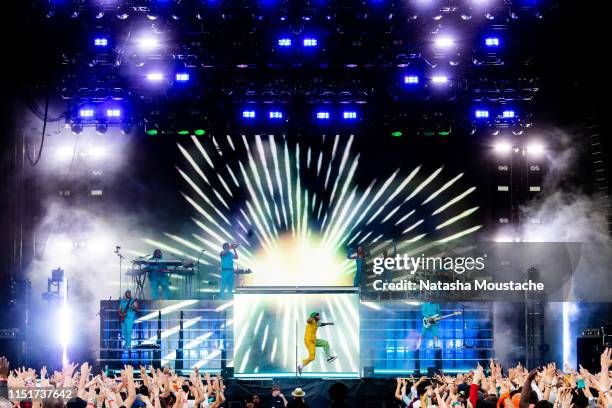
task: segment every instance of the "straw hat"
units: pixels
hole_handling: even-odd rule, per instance
[[[303,397],[307,394],[300,388],[296,388],[291,394],[292,396],[297,397]]]

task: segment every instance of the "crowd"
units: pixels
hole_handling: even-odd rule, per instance
[[[160,369],[140,367],[136,377],[132,366],[126,365],[119,375],[110,377],[102,373],[93,376],[89,363],[83,363],[78,370],[76,364],[67,364],[62,371],[56,371],[50,374],[44,366],[39,372],[32,369],[19,368],[11,371],[7,360],[3,356],[0,360],[0,408],[141,408],[208,408],[227,407],[224,380],[217,376],[201,375],[196,368],[188,377],[181,377],[168,368]],[[568,367],[559,371],[554,363],[529,371],[520,364],[504,372],[501,365],[491,360],[487,371],[480,365],[468,372],[454,376],[437,375],[432,378],[397,378],[395,397],[399,403],[409,408],[612,408],[610,369],[612,349],[606,349],[600,357],[601,371],[595,374],[581,367],[577,372]],[[300,388],[295,388],[288,399],[283,395],[279,386],[275,385],[268,396],[253,395],[245,399],[243,405],[247,408],[291,408],[308,407],[306,393]],[[9,399],[9,390],[45,388],[72,391],[64,399],[54,398],[15,402],[15,398]],[[343,383],[335,383],[329,389],[332,408],[347,408],[346,400],[349,390]]]

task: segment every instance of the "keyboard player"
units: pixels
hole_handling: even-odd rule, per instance
[[[161,286],[163,299],[166,300],[170,299],[170,275],[166,265],[162,264],[158,265],[154,263],[164,259],[163,252],[159,249],[155,249],[152,255],[148,256],[147,260],[152,261],[146,267],[151,289],[150,296],[152,300],[160,300],[160,295],[159,290]]]

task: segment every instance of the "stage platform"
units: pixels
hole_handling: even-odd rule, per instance
[[[427,374],[439,369],[449,373],[467,370],[494,357],[492,305],[487,303],[446,303],[441,305],[443,315],[458,311],[462,314],[440,321],[439,340],[435,345],[432,338],[425,338],[419,351],[415,347],[422,325],[421,306],[419,302],[362,302],[355,293],[279,293],[238,293],[230,300],[196,300],[140,301],[140,311],[134,324],[132,349],[123,350],[117,301],[101,301],[99,367],[108,370],[118,370],[125,364],[167,366],[179,372],[188,372],[197,366],[202,372],[221,373],[226,377],[250,380],[265,378],[296,378],[295,366],[308,354],[303,342],[306,317],[313,311],[320,311],[324,321],[332,321],[336,325],[320,328],[316,337],[328,340],[333,354],[339,355],[335,363],[325,363],[321,350],[317,350],[317,359],[303,372],[303,378],[325,378],[352,379]]]

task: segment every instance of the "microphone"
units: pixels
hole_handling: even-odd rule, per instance
[[[121,246],[116,246],[115,251],[114,249],[114,253],[118,253],[121,248]]]

